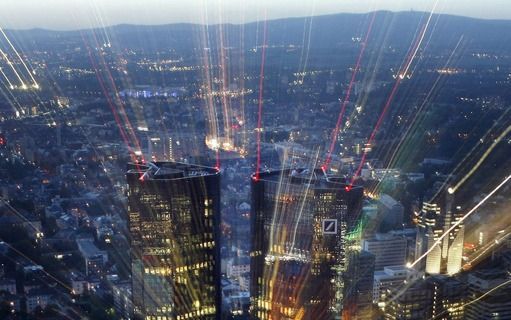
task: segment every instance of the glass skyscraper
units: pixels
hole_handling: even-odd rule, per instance
[[[145,164],[130,164],[127,171],[129,228],[131,235],[131,254],[134,315],[140,318],[151,320],[219,319],[221,305],[219,239],[220,209],[220,173],[215,169],[193,165],[169,162],[157,162]]]
[[[251,262],[251,319],[308,319],[312,320],[327,319],[341,319],[347,290],[345,278],[348,263],[347,259],[352,243],[349,239],[357,223],[363,195],[363,189],[359,187],[347,187],[343,179],[327,176],[321,169],[309,170],[298,170],[289,169],[261,173],[258,179],[254,176],[252,183],[252,239]]]

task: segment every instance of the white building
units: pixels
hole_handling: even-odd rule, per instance
[[[453,275],[461,271],[462,265],[464,238],[464,225],[459,223],[463,216],[460,207],[453,208],[453,199],[452,195],[447,195],[445,203],[441,204],[434,202],[424,202],[421,214],[419,220],[416,247],[416,259],[419,259],[423,254],[427,253],[425,259],[425,266],[422,261],[418,268],[424,267],[427,274],[442,274]],[[443,235],[448,232],[448,236]],[[438,240],[443,237],[442,241]]]
[[[226,268],[226,274],[228,278],[233,278],[237,279],[238,278],[242,275],[250,272],[250,258],[248,257],[239,257],[241,258],[236,258],[228,261]]]
[[[391,234],[376,234],[374,239],[364,239],[362,242],[362,248],[375,256],[375,270],[383,270],[387,266],[406,265],[407,249],[407,239],[403,237],[398,237]]]
[[[418,272],[403,265],[399,266],[391,266],[385,267],[383,271],[375,271],[374,277],[373,288],[373,303],[378,304],[379,307],[384,308],[385,306],[385,301],[389,294],[394,290],[398,288],[406,286],[407,282],[411,282],[419,277],[419,273]]]

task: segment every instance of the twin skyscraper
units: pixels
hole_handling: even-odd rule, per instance
[[[359,219],[363,190],[359,187],[347,188],[344,179],[328,175],[322,169],[287,169],[261,173],[257,179],[252,178],[251,247],[250,319],[341,319],[349,293],[346,278],[351,250],[356,246],[351,239]],[[130,164],[127,171],[129,228],[131,235],[132,292],[135,318],[154,320],[220,319],[222,314],[220,258],[221,187],[219,170],[195,165],[170,162],[157,162],[145,164]]]

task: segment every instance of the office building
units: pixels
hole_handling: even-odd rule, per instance
[[[384,308],[388,299],[396,289],[402,288],[408,283],[416,280],[420,274],[414,270],[401,265],[399,266],[388,266],[384,268],[384,270],[375,271],[374,275],[373,290],[373,303],[378,305],[380,308]]]
[[[359,217],[363,194],[363,189],[359,187],[346,187],[343,179],[328,176],[320,169],[311,170],[305,169],[296,170],[288,169],[261,173],[258,180],[254,175],[252,182],[252,240],[251,263],[251,319],[285,319],[298,318],[306,320],[321,319],[338,319],[342,318],[344,298],[347,290],[345,278],[348,265],[348,253],[351,249],[351,233],[355,228]]]
[[[511,285],[508,272],[499,268],[500,269],[492,269],[482,270],[469,274],[467,283],[469,287],[469,293],[468,302],[465,308],[465,319],[470,320],[511,319]],[[495,288],[499,289],[493,290]]]
[[[376,234],[373,239],[364,239],[362,242],[362,249],[369,252],[375,256],[375,270],[383,270],[384,267],[391,266],[406,265],[407,249],[407,239],[403,237],[395,236],[391,234]]]
[[[405,261],[408,263],[408,262],[416,260],[415,259],[416,242],[417,234],[417,229],[418,228],[415,227],[411,228],[407,228],[400,230],[394,230],[388,233],[396,237],[398,237],[406,239],[407,243],[407,250],[406,248],[407,253]]]
[[[399,286],[387,291],[389,293],[384,306],[384,313],[385,319],[391,320],[412,320],[433,319],[460,320],[464,319],[464,307],[466,300],[466,286],[456,278],[443,275],[438,275],[425,278],[407,279]]]
[[[464,226],[462,223],[456,226],[452,231],[448,230],[463,218],[460,207],[454,208],[454,198],[452,194],[446,193],[445,199],[441,199],[424,202],[422,210],[418,220],[418,228],[416,246],[416,259],[422,256],[424,253],[429,252],[425,258],[417,265],[420,269],[424,268],[426,273],[431,274],[444,274],[453,275],[459,272],[462,268],[462,264],[464,237]],[[440,243],[438,241],[446,232],[447,234]]]
[[[392,230],[402,229],[404,220],[404,208],[402,204],[390,196],[386,194],[382,194],[378,201],[378,212],[380,224],[379,227],[380,232],[388,232]]]
[[[129,227],[131,235],[132,277],[132,287],[134,316],[152,320],[211,319],[219,319],[221,301],[220,280],[219,234],[220,212],[220,173],[214,169],[200,166],[169,162],[157,162],[144,165],[138,164],[129,164],[127,174]]]
[[[343,311],[344,319],[361,320],[370,320],[374,319],[373,300],[373,283],[375,258],[373,254],[363,250],[349,252],[349,262],[348,269],[346,273],[346,286],[348,289],[345,296],[344,306]]]
[[[428,312],[427,319],[461,320],[465,319],[464,308],[466,303],[467,291],[467,286],[456,278],[450,277],[443,275],[435,275],[437,276],[432,276],[426,279],[426,283],[429,291],[431,291],[432,300]]]
[[[85,272],[87,276],[96,276],[98,277],[102,275],[104,271],[104,265],[108,260],[108,256],[106,251],[100,250],[94,245],[94,240],[90,238],[84,239],[77,239],[76,241],[78,249],[82,256],[84,260],[85,264]]]
[[[159,162],[168,161],[175,161],[175,147],[176,139],[169,134],[163,133],[158,133],[156,134],[149,134],[147,137],[147,151],[146,158],[155,161],[161,161]]]
[[[431,291],[427,289],[427,286],[424,280],[420,279],[421,280],[407,282],[390,292],[387,297],[384,309],[384,320],[421,320],[428,319],[428,313],[430,308],[430,304],[432,300],[432,295]]]

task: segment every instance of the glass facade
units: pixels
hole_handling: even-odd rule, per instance
[[[163,162],[146,165],[130,165],[127,172],[128,186],[128,207],[131,242],[133,301],[135,314],[145,319],[170,319],[174,320],[189,319],[219,319],[221,301],[220,290],[220,261],[218,244],[220,216],[220,173],[214,169],[177,163]]]
[[[425,272],[429,274],[444,274],[453,275],[461,271],[462,266],[464,235],[464,227],[463,223],[459,224],[451,230],[449,229],[459,222],[464,217],[459,208],[454,208],[452,195],[448,194],[443,202],[439,203],[431,202],[424,202],[421,214],[418,221],[418,230],[416,242],[416,259],[426,252],[430,251],[425,259]],[[449,233],[440,242],[438,241],[445,233]],[[424,266],[422,262],[419,267]]]
[[[345,292],[345,281],[344,276],[347,269],[347,258],[348,246],[347,235],[357,220],[363,194],[362,188],[356,187],[348,191],[341,181],[326,176],[322,170],[283,170],[260,174],[260,179],[252,181],[252,211],[251,292],[251,314],[253,319],[341,319]]]

